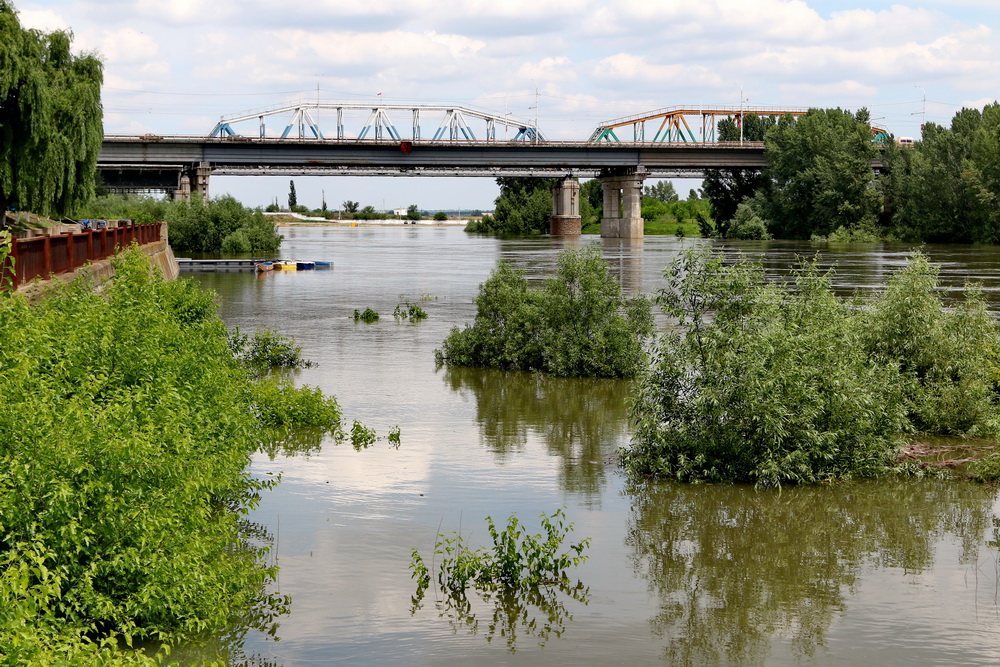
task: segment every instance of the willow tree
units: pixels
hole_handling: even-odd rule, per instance
[[[97,160],[103,137],[100,92],[103,76],[102,63],[93,55],[74,56],[71,52],[72,34],[63,30],[47,33],[23,28],[10,0],[0,0],[0,211],[12,205],[44,214],[62,214],[93,195]]]

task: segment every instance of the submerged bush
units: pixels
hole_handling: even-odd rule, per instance
[[[902,434],[909,432],[980,434],[996,431],[993,350],[997,349],[998,334],[978,292],[972,289],[956,312],[947,311],[935,293],[935,273],[920,254],[890,280],[889,287],[872,304],[839,299],[832,294],[829,277],[808,263],[796,273],[793,287],[766,282],[761,265],[740,262],[726,267],[720,254],[694,250],[685,254],[667,270],[668,287],[657,298],[666,313],[679,320],[679,330],[663,336],[631,407],[635,428],[632,446],[622,456],[631,471],[691,481],[735,481],[767,486],[878,474],[893,460]]]
[[[668,287],[657,298],[667,315],[678,318],[681,330],[664,335],[631,409],[636,426],[632,448],[624,456],[632,471],[692,481],[736,481],[768,486],[872,473],[887,464],[896,448],[896,436],[906,429],[905,406],[892,365],[870,363],[860,342],[854,313],[848,304],[832,296],[828,278],[809,265],[796,274],[797,294],[766,281],[761,266],[744,262],[725,267],[721,255],[692,251],[682,256],[667,272]]]
[[[582,251],[565,250],[559,257],[556,276],[546,281],[542,289],[531,289],[523,273],[502,261],[479,289],[475,322],[463,330],[453,329],[437,353],[438,361],[453,365],[541,371],[562,376],[633,377],[645,362],[644,342],[653,332],[648,300],[640,297],[629,299],[624,297],[620,284],[611,274],[594,245]]]
[[[327,433],[339,430],[339,411],[312,392],[259,380],[233,355],[226,326],[216,315],[211,296],[186,280],[164,281],[141,252],[133,249],[114,259],[117,277],[98,294],[81,281],[56,287],[34,306],[17,295],[0,300],[0,391],[5,398],[0,404],[0,655],[20,664],[109,664],[121,660],[149,661],[145,653],[126,650],[140,643],[165,647],[208,635],[240,636],[249,626],[269,631],[288,601],[266,591],[277,570],[268,565],[260,531],[246,523],[246,515],[272,481],[254,479],[245,469],[272,424],[316,425]]]

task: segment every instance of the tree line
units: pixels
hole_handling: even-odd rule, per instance
[[[1000,244],[1000,148],[1000,105],[993,103],[981,110],[963,109],[953,117],[950,128],[927,122],[920,140],[909,147],[874,140],[867,110],[814,109],[798,119],[746,116],[743,129],[744,139],[763,142],[768,167],[762,171],[743,169],[712,170],[706,175],[703,190],[712,205],[715,235],[746,238],[828,239],[850,241],[895,240],[913,242]],[[739,127],[729,119],[719,124],[720,141],[733,141],[739,138]]]

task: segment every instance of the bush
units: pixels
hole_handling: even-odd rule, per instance
[[[872,306],[864,327],[864,340],[870,355],[888,360],[897,365],[908,398],[909,416],[915,429],[928,433],[952,435],[991,436],[997,434],[997,353],[1000,349],[997,324],[988,311],[982,292],[977,287],[967,286],[963,300],[953,309],[946,308],[938,292],[937,270],[922,253],[916,253],[906,267],[890,277],[887,288]]]
[[[651,367],[643,378],[631,411],[636,427],[631,448],[624,453],[624,461],[633,472],[691,481],[744,481],[763,487],[874,473],[890,462],[899,434],[907,428],[904,400],[891,364],[871,364],[859,343],[854,311],[831,294],[828,277],[807,266],[796,274],[797,294],[766,281],[761,266],[744,262],[725,267],[721,255],[695,250],[686,253],[666,271],[668,286],[657,298],[667,316],[678,318],[681,330],[663,336]]]
[[[173,201],[143,197],[109,195],[92,201],[74,213],[78,218],[126,218],[141,222],[168,222],[171,245],[175,251],[238,254],[259,254],[276,252],[282,240],[273,223],[258,209],[248,209],[231,196],[211,199],[205,204],[198,195],[187,201]]]
[[[246,522],[246,515],[273,481],[254,479],[245,469],[273,423],[315,424],[329,433],[339,429],[339,413],[314,390],[299,390],[257,379],[234,357],[225,325],[215,313],[212,296],[186,280],[164,281],[139,250],[130,250],[115,258],[116,278],[97,294],[82,281],[53,286],[46,298],[31,306],[18,294],[0,301],[0,393],[0,525],[0,656],[20,664],[104,664],[145,659],[145,654],[127,649],[137,642],[163,647],[161,660],[172,646],[208,635],[239,636],[248,627],[269,630],[288,602],[266,590],[275,576],[260,531]]]
[[[446,221],[448,218],[447,214],[442,211],[437,211],[433,216],[433,220],[438,221]]]
[[[530,289],[523,273],[502,262],[480,288],[475,321],[463,330],[454,328],[437,353],[438,361],[454,365],[542,371],[561,376],[630,377],[637,373],[645,361],[643,342],[653,333],[648,301],[642,298],[626,299],[618,282],[611,274],[594,245],[582,251],[564,251],[559,258],[556,276],[546,281],[542,290]]]
[[[744,262],[725,267],[721,255],[691,250],[667,270],[668,287],[657,298],[667,315],[678,318],[682,330],[664,335],[631,409],[636,428],[632,445],[622,457],[632,472],[693,481],[737,481],[764,487],[879,474],[892,462],[903,434],[919,429],[932,433],[996,433],[993,351],[998,349],[998,331],[976,290],[969,291],[965,303],[954,313],[947,312],[935,293],[935,273],[918,254],[870,307],[834,297],[828,277],[808,263],[796,273],[794,289],[767,282],[761,266]]]
[[[739,204],[733,219],[729,222],[726,232],[726,238],[749,240],[768,240],[772,238],[767,229],[766,223],[750,199]]]

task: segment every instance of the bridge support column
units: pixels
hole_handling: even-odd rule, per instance
[[[553,205],[550,229],[550,235],[569,236],[577,236],[581,234],[581,216],[579,210],[579,200],[580,184],[575,180],[568,177],[557,182],[552,188]]]
[[[194,173],[194,177],[192,181],[192,191],[200,195],[206,201],[209,196],[209,180],[211,173],[211,165],[207,162],[200,162],[195,166]]]
[[[625,170],[625,172],[608,170],[598,177],[601,183],[604,204],[601,225],[601,236],[605,238],[643,238],[643,221],[641,214],[642,183],[645,176],[643,168]]]
[[[185,173],[180,175],[178,188],[173,193],[174,200],[183,200],[185,201],[190,200],[191,192],[191,182],[189,177]]]

